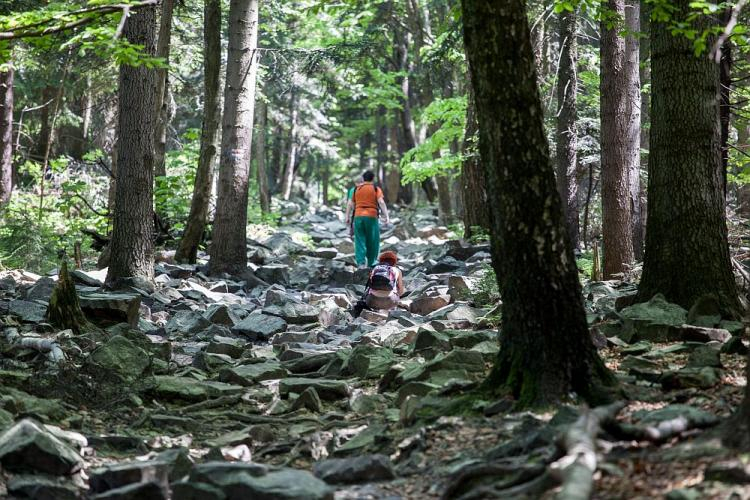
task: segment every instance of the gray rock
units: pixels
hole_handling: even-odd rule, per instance
[[[33,475],[19,475],[10,480],[7,485],[7,492],[14,498],[27,498],[37,500],[77,500],[81,498],[79,490],[70,482],[47,476]]]
[[[678,305],[669,303],[665,299],[663,295],[657,294],[648,302],[633,305],[625,308],[619,313],[622,320],[622,331],[619,335],[623,340],[630,342],[645,340],[660,342],[679,340],[676,328],[685,323],[687,316],[687,311]]]
[[[464,263],[450,256],[446,256],[438,261],[432,265],[428,267],[427,274],[436,274],[449,273],[457,271],[465,267]]]
[[[300,253],[306,249],[303,246],[293,241],[290,235],[287,233],[279,231],[261,243],[265,246],[272,250],[276,255]]]
[[[212,381],[201,381],[186,377],[163,375],[154,377],[155,385],[150,391],[155,395],[166,399],[181,399],[191,401],[201,401],[227,395],[234,395],[244,393],[244,388],[241,386]]]
[[[117,463],[91,470],[89,482],[91,493],[101,493],[132,484],[154,482],[166,493],[168,489],[171,466],[168,462],[156,460],[136,461]]]
[[[750,467],[739,460],[727,460],[709,465],[704,474],[704,479],[708,481],[717,481],[729,484],[750,484]]]
[[[291,409],[293,411],[300,409],[306,409],[317,414],[322,411],[322,402],[315,388],[313,387],[307,387],[292,404]]]
[[[26,292],[25,297],[27,301],[41,300],[46,302],[50,299],[52,292],[56,286],[56,280],[46,276],[41,278]]]
[[[13,472],[33,471],[53,475],[69,475],[78,471],[84,465],[80,455],[69,446],[49,432],[36,422],[30,419],[23,419],[0,435],[0,464],[7,470]]]
[[[450,337],[445,333],[431,330],[424,328],[420,328],[417,333],[413,346],[414,353],[422,355],[429,359],[433,358],[440,352],[450,351],[451,347]]]
[[[742,337],[733,336],[729,341],[722,346],[721,352],[725,354],[735,354],[746,355],[748,352],[748,348],[743,342]]]
[[[16,300],[11,300],[8,306],[8,311],[10,315],[17,317],[23,322],[32,323],[40,323],[44,321],[47,307],[44,305],[37,302],[24,300],[14,299]]]
[[[410,305],[410,312],[425,316],[438,310],[450,304],[450,295],[433,295],[432,297],[427,295],[416,298]]]
[[[165,328],[169,335],[181,334],[194,334],[202,332],[211,325],[211,322],[200,313],[196,311],[186,310],[179,311],[170,318]]]
[[[92,500],[166,500],[169,498],[160,485],[154,482],[145,482],[143,483],[132,484],[104,492],[91,497]]]
[[[472,324],[476,324],[481,311],[464,304],[455,304],[448,307],[440,309],[432,313],[428,317],[432,320],[444,320],[462,322],[466,322]]]
[[[150,365],[151,361],[148,353],[143,349],[136,345],[131,340],[120,335],[115,335],[93,351],[89,356],[88,361],[95,366],[117,374],[126,379],[136,379],[142,375]]]
[[[288,285],[290,280],[289,273],[289,266],[282,264],[268,264],[259,268],[255,271],[255,275],[260,279],[270,284],[275,284]]]
[[[697,326],[712,328],[718,327],[722,319],[721,306],[717,297],[712,294],[707,294],[702,296],[693,304],[688,313],[686,323]]]
[[[197,483],[186,481],[182,481],[173,484],[172,487],[173,498],[181,500],[225,500],[226,496],[220,488],[206,483]]]
[[[697,348],[690,353],[688,359],[687,366],[698,368],[706,367],[723,368],[720,357],[720,348],[710,345],[705,345]]]
[[[662,386],[666,389],[700,388],[705,389],[713,387],[719,383],[721,374],[718,369],[711,367],[696,368],[694,367],[686,367],[680,370],[664,372],[661,379]]]
[[[347,398],[350,394],[349,386],[343,381],[318,378],[317,379],[307,378],[292,378],[281,379],[279,386],[279,395],[284,396],[290,393],[294,393],[301,394],[306,388],[313,387],[322,400],[335,400]]]
[[[685,324],[679,328],[679,338],[685,341],[706,342],[717,341],[723,343],[727,342],[732,336],[728,330],[716,328],[709,328],[689,325]]]
[[[389,348],[375,346],[373,345],[364,344],[355,347],[342,366],[341,373],[345,375],[353,375],[363,379],[376,378],[380,377],[386,373],[391,366],[397,362],[397,358]]]
[[[138,324],[141,296],[136,294],[114,293],[90,293],[86,294],[80,294],[79,299],[81,308],[88,318],[92,320],[107,323],[119,323],[124,322],[135,328]]]
[[[80,269],[77,269],[70,271],[71,278],[77,283],[92,287],[99,287],[103,286],[106,275],[106,270],[90,271],[84,271]]]
[[[288,323],[295,324],[304,324],[313,323],[318,320],[319,310],[316,306],[301,303],[288,302],[282,305],[272,305],[263,309],[264,314],[280,317]]]
[[[375,454],[342,459],[329,459],[317,462],[313,467],[313,475],[331,484],[353,484],[365,482],[394,479],[396,476],[389,457],[385,455]]]
[[[283,319],[274,315],[264,314],[252,314],[234,326],[231,330],[233,334],[241,335],[250,340],[268,339],[274,334],[283,332],[287,330],[287,322]]]
[[[265,380],[279,379],[286,376],[290,373],[277,361],[267,361],[262,363],[247,364],[221,370],[219,377],[220,381],[236,384],[243,386],[250,386]]]
[[[241,318],[228,306],[224,304],[211,304],[204,314],[205,319],[214,324],[226,326],[231,328],[241,321]]]
[[[207,345],[205,351],[209,353],[221,354],[229,356],[236,359],[241,357],[245,349],[245,342],[231,337],[214,336],[212,341]]]
[[[204,350],[196,353],[191,364],[194,367],[210,373],[216,372],[228,366],[231,366],[234,362],[233,358],[223,354],[209,353]]]

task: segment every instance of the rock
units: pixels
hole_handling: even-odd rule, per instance
[[[318,413],[322,411],[322,402],[315,388],[313,387],[307,387],[292,404],[291,409],[293,411],[304,408],[314,413]]]
[[[90,473],[89,484],[91,493],[100,493],[130,485],[140,483],[155,482],[166,494],[169,484],[169,474],[171,467],[169,463],[156,460],[134,461],[111,464],[95,469]]]
[[[94,350],[89,356],[88,361],[96,366],[117,374],[126,379],[136,379],[140,377],[152,363],[148,353],[123,336],[116,335]]]
[[[380,382],[381,389],[386,389],[393,381],[398,387],[410,381],[425,381],[440,385],[452,378],[465,380],[472,376],[484,375],[485,363],[482,354],[477,351],[456,349],[447,353],[441,353],[433,360],[423,364],[415,363],[409,364],[389,382],[387,373]]]
[[[224,304],[212,304],[206,311],[203,316],[206,319],[213,324],[223,325],[231,328],[241,321],[241,319],[234,311]]]
[[[633,305],[625,308],[619,313],[622,320],[622,329],[621,338],[628,342],[644,340],[659,342],[679,340],[675,331],[677,327],[684,324],[687,318],[687,311],[678,305],[669,303],[665,299],[663,295],[657,294],[648,302]]]
[[[464,304],[456,304],[440,309],[432,313],[428,317],[432,320],[444,320],[460,322],[465,322],[471,324],[476,324],[481,311]]]
[[[644,373],[642,372],[656,373],[660,374],[662,370],[660,364],[654,361],[639,356],[627,355],[621,362],[619,368],[626,371]]]
[[[700,388],[705,389],[710,388],[716,385],[720,382],[720,373],[718,369],[710,367],[697,368],[693,367],[687,367],[680,370],[664,372],[661,379],[662,386],[666,389]]]
[[[723,329],[702,327],[683,324],[679,329],[679,338],[685,341],[706,342],[717,341],[723,343],[727,342],[732,337],[730,332]]]
[[[448,334],[435,331],[424,328],[420,328],[417,333],[413,346],[413,350],[414,354],[422,355],[429,359],[433,358],[440,352],[445,352],[451,350],[451,344]]]
[[[473,284],[469,277],[458,275],[451,275],[448,279],[448,293],[452,301],[466,300],[470,297]]]
[[[640,341],[636,343],[625,347],[620,351],[622,355],[631,355],[636,356],[644,354],[651,350],[653,346],[652,342],[646,341]]]
[[[49,432],[36,422],[30,419],[23,419],[0,435],[0,464],[7,470],[13,472],[31,471],[53,475],[69,475],[78,471],[84,465],[80,455],[69,446]]]
[[[665,500],[698,500],[703,497],[700,492],[695,489],[691,488],[680,488],[669,491],[665,496]]]
[[[710,464],[704,474],[705,481],[717,481],[729,484],[750,484],[750,465],[745,465],[741,460],[728,460]]]
[[[280,317],[288,323],[295,324],[304,324],[313,323],[318,320],[319,309],[312,305],[301,303],[289,302],[282,305],[272,305],[263,309],[264,314]]]
[[[300,253],[306,249],[303,246],[295,242],[288,233],[279,231],[275,233],[269,238],[262,242],[264,246],[272,250],[275,255]]]
[[[441,388],[440,386],[426,382],[422,382],[412,381],[414,382],[409,382],[401,386],[398,390],[396,401],[396,404],[400,407],[407,397],[412,396],[425,396],[431,392]]]
[[[118,323],[125,322],[135,329],[138,325],[139,311],[142,296],[134,294],[114,293],[89,293],[87,294],[80,294],[79,299],[81,308],[88,319],[103,323]]]
[[[709,345],[705,345],[697,348],[690,353],[688,358],[687,365],[689,367],[699,368],[706,367],[723,368],[720,357],[720,348]]]
[[[350,409],[355,412],[361,415],[372,414],[372,413],[381,412],[387,405],[387,399],[382,394],[360,394],[350,402]]]
[[[224,368],[233,364],[234,360],[229,356],[221,354],[209,353],[205,351],[199,351],[194,357],[191,366],[210,373],[216,372]]]
[[[7,483],[7,492],[14,498],[27,498],[37,500],[77,500],[81,498],[79,491],[71,482],[58,479],[46,476],[32,475],[34,476],[22,475],[17,475]]]
[[[338,254],[338,249],[330,247],[332,248],[318,248],[314,250],[306,252],[309,255],[317,258],[324,259],[334,259]]]
[[[225,500],[226,496],[220,488],[206,483],[197,483],[186,481],[183,481],[172,484],[172,488],[173,498],[183,500]]]
[[[449,273],[457,271],[465,267],[465,264],[454,258],[449,256],[446,256],[434,264],[428,267],[427,274],[438,274]]]
[[[284,396],[293,393],[300,394],[309,387],[313,387],[316,391],[321,399],[334,401],[340,399],[344,399],[348,397],[350,393],[349,387],[344,381],[326,379],[296,378],[286,378],[281,380],[279,386],[279,395]]]
[[[450,295],[442,295],[428,296],[421,296],[414,300],[410,305],[410,312],[425,316],[450,304]]]
[[[150,390],[155,396],[167,399],[182,399],[190,401],[201,401],[222,396],[240,394],[244,392],[244,388],[241,386],[212,381],[201,381],[186,377],[164,375],[154,377],[156,385]]]
[[[229,356],[236,359],[240,358],[245,350],[245,343],[241,340],[230,337],[214,336],[213,340],[206,346],[205,351],[209,353],[221,354]]]
[[[330,362],[336,357],[336,352],[325,352],[323,353],[313,353],[297,358],[285,361],[282,362],[282,366],[292,373],[297,374],[311,373],[317,371]]]
[[[9,302],[8,309],[8,313],[13,316],[18,317],[21,321],[29,323],[40,323],[44,321],[47,308],[45,305],[32,301],[14,299]]]
[[[446,243],[447,250],[446,255],[450,256],[460,261],[466,261],[476,254],[482,252],[489,252],[489,244],[472,245],[468,244],[464,241],[460,240],[451,240]]]
[[[154,482],[144,482],[121,487],[104,492],[90,497],[93,500],[167,500],[168,496],[163,490],[160,485]]]
[[[372,345],[359,345],[353,349],[350,355],[344,362],[340,373],[346,375],[353,375],[365,379],[382,377],[397,360],[391,349]]]
[[[281,468],[270,470],[264,473],[250,469],[244,471],[239,469],[233,471],[219,472],[214,468],[213,474],[201,473],[199,477],[205,482],[222,489],[228,500],[242,500],[246,499],[261,500],[333,500],[334,490],[308,472],[289,468]],[[195,469],[191,474],[190,479],[193,483]],[[209,466],[210,462],[202,465]]]
[[[48,302],[57,283],[55,279],[46,276],[41,278],[26,292],[25,297],[26,301],[31,301],[40,300]]]
[[[92,287],[99,287],[103,286],[108,269],[104,269],[92,271],[84,271],[80,269],[70,271],[71,278],[77,283]]]
[[[743,342],[741,337],[733,336],[728,342],[723,345],[721,349],[721,353],[728,354],[735,354],[746,355],[748,352],[748,348]]]
[[[712,328],[718,327],[722,319],[721,306],[717,297],[712,294],[707,294],[698,298],[688,312],[686,323],[692,325],[703,327]]]
[[[266,380],[279,379],[286,376],[290,373],[277,361],[267,361],[262,363],[248,364],[230,368],[224,368],[219,375],[219,380],[243,386],[251,386],[258,382]]]
[[[235,325],[231,330],[233,334],[241,335],[250,340],[268,339],[273,335],[287,330],[287,322],[283,319],[273,315],[254,313]]]
[[[169,335],[184,334],[194,334],[202,332],[212,324],[209,320],[205,318],[202,314],[196,311],[187,310],[178,311],[175,315],[170,318],[165,328]]]
[[[385,455],[375,454],[342,459],[329,459],[317,462],[313,465],[313,474],[319,478],[330,484],[351,484],[392,479],[396,477],[389,457]]]
[[[255,275],[260,279],[270,284],[275,284],[288,285],[290,280],[289,275],[289,266],[282,264],[268,264],[259,268],[255,271]]]

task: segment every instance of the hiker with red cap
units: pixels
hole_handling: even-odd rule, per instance
[[[390,220],[387,207],[385,203],[382,189],[374,183],[374,172],[366,171],[362,177],[364,181],[353,189],[352,195],[347,204],[346,215],[346,224],[351,227],[350,233],[353,234],[355,247],[355,262],[361,268],[374,266],[379,252],[380,244],[380,234],[379,219],[382,213],[386,224],[390,224]]]
[[[395,308],[399,303],[401,297],[404,293],[403,275],[401,271],[397,266],[398,258],[395,252],[391,251],[385,251],[379,256],[378,263],[372,270],[368,282],[367,291],[364,299],[367,307],[371,309],[388,310]]]

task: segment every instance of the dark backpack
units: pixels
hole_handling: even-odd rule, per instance
[[[397,286],[396,277],[396,273],[392,267],[392,266],[383,263],[375,266],[372,271],[370,277],[370,283],[369,288],[376,290],[382,290],[389,291],[396,290]]]

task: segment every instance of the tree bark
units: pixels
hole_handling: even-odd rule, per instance
[[[144,66],[131,67],[123,64],[120,68],[118,97],[119,109],[118,118],[117,181],[115,187],[115,206],[113,216],[113,230],[110,245],[111,256],[106,281],[110,286],[117,286],[118,279],[133,277],[153,281],[153,237],[154,225],[153,202],[153,157],[154,107],[155,103],[154,88],[156,76],[155,71]],[[155,7],[144,7],[132,13],[125,24],[123,36],[129,43],[142,45],[144,53],[155,55],[156,18]]]
[[[727,193],[727,177],[729,162],[729,140],[731,116],[731,99],[730,101],[732,83],[731,76],[733,61],[732,54],[731,41],[728,40],[721,45],[720,74],[720,108],[719,106],[721,129],[720,139],[722,170],[722,177],[723,189],[725,200]]]
[[[719,115],[719,66],[707,57],[694,55],[692,42],[684,37],[671,35],[669,25],[653,22],[651,28],[652,70],[652,105],[648,189],[648,217],[644,266],[637,299],[641,301],[649,300],[655,293],[661,293],[670,301],[689,309],[702,295],[711,294],[717,296],[725,316],[739,317],[740,308],[730,260],[724,202],[721,150],[721,125]],[[676,16],[683,19],[691,12],[688,0],[673,1]],[[692,26],[700,32],[712,28],[707,16],[699,16]]]
[[[627,76],[627,100],[629,112],[629,119],[627,129],[628,163],[629,169],[629,194],[631,217],[633,256],[635,260],[641,259],[643,254],[643,228],[642,221],[640,168],[641,164],[640,155],[641,115],[640,54],[640,43],[637,34],[640,30],[640,0],[626,0],[625,15],[625,22],[628,33],[625,39],[625,72]]]
[[[207,223],[212,187],[217,161],[217,155],[219,142],[220,104],[219,92],[221,57],[221,0],[204,0],[204,89],[203,120],[201,134],[199,160],[195,178],[190,212],[184,233],[174,258],[179,262],[196,263],[198,249]]]
[[[577,195],[577,133],[576,129],[577,115],[577,16],[576,12],[564,11],[559,16],[559,36],[561,49],[557,83],[557,97],[558,101],[557,116],[557,148],[556,152],[557,162],[557,185],[562,200],[568,233],[574,249],[578,247],[579,237],[579,211]]]
[[[618,18],[614,19],[608,17],[602,21],[601,52],[601,134],[602,224],[604,253],[604,278],[609,279],[625,270],[634,260],[631,204],[630,193],[630,173],[633,169],[632,161],[636,158],[630,134],[630,118],[632,103],[629,103],[629,73],[627,69],[625,40],[620,34],[625,16],[625,0],[607,0],[606,7]]]
[[[465,44],[475,93],[480,135],[481,156],[489,184],[488,200],[491,211],[492,257],[503,299],[502,312],[501,350],[487,383],[490,387],[508,391],[517,398],[519,406],[543,406],[565,400],[573,391],[590,402],[601,401],[603,386],[614,384],[614,378],[598,356],[589,334],[581,298],[581,290],[571,244],[565,227],[560,197],[556,185],[543,125],[543,116],[524,0],[462,0]]]
[[[14,70],[11,65],[6,71],[0,71],[0,207],[4,206],[10,201],[13,188],[13,120],[14,92]],[[3,46],[0,50],[7,49]],[[7,48],[9,54],[11,49]]]
[[[165,162],[166,135],[169,117],[167,97],[168,81],[168,68],[157,68],[155,99],[155,114],[157,118],[155,128],[155,146],[154,167],[156,176],[166,176]],[[173,16],[174,0],[162,0],[159,32],[156,51],[156,56],[165,59],[168,65],[171,42],[171,28]]]
[[[270,209],[271,201],[268,183],[268,175],[266,170],[265,161],[266,123],[267,125],[267,104],[262,100],[258,102],[258,121],[256,129],[256,151],[257,179],[259,190],[259,200],[262,213],[266,214],[270,213]]]
[[[388,200],[390,195],[386,180],[387,176],[388,146],[388,130],[386,120],[386,110],[384,106],[379,106],[377,111],[376,126],[376,177],[383,191],[385,199]]]
[[[640,32],[642,36],[639,40],[640,73],[639,77],[641,86],[640,92],[641,100],[641,125],[640,130],[641,158],[640,167],[642,172],[647,172],[650,146],[649,138],[650,122],[650,97],[651,93],[650,86],[651,77],[650,30],[650,18],[651,6],[645,2],[640,2]],[[641,181],[640,215],[641,233],[641,244],[639,248],[634,248],[635,256],[638,260],[643,260],[643,246],[645,241],[647,208],[645,186]]]
[[[283,175],[282,168],[283,146],[283,136],[281,127],[277,125],[273,130],[273,137],[270,168],[269,180],[270,190],[272,194],[279,194],[279,181],[280,175]]]
[[[259,0],[231,0],[229,14],[229,32],[227,66],[225,90],[217,205],[210,252],[209,272],[215,275],[221,273],[238,274],[244,272],[247,266],[246,226],[247,222],[249,167],[251,150],[257,64],[256,51],[258,35],[258,20]]]
[[[462,192],[464,211],[464,237],[468,239],[474,236],[477,228],[489,231],[490,227],[490,214],[487,197],[487,183],[477,142],[479,126],[477,121],[476,106],[472,84],[468,81],[467,92],[467,112],[465,134],[462,147],[464,158],[461,169]]]
[[[290,102],[290,126],[288,139],[289,143],[289,148],[286,167],[284,172],[282,198],[285,200],[289,200],[291,196],[297,161],[298,144],[297,143],[298,99],[298,95],[296,91],[292,90]]]

